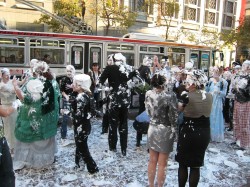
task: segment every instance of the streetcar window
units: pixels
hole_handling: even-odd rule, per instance
[[[126,58],[126,64],[133,66],[134,66],[135,62],[135,60],[134,53],[128,53],[122,52],[122,56],[123,54]],[[111,54],[113,54],[117,52],[113,52],[109,51],[111,52],[107,52],[107,56]],[[105,63],[105,67],[107,65],[106,61]]]
[[[20,64],[24,64],[24,48],[16,47],[1,47],[0,45],[0,63],[9,63],[13,64],[11,63]]]
[[[121,48],[121,50],[134,50],[134,46],[126,45],[122,45]]]
[[[112,44],[108,44],[108,49],[111,49],[120,50],[120,45]]]
[[[43,40],[42,42],[42,46],[51,46],[58,47],[58,41],[47,40]]]
[[[35,48],[31,47],[30,50],[30,59],[36,59],[40,60],[45,61],[49,64],[64,64],[65,61],[64,56],[64,49],[60,49],[46,48]]]
[[[94,63],[98,63],[100,67],[101,63],[101,48],[99,47],[91,47],[90,50],[90,64]]]
[[[0,38],[0,45],[4,44],[5,45],[17,45],[17,39],[4,38]]]
[[[171,51],[172,52],[181,53],[185,53],[185,49],[183,48],[169,48],[169,53]]]
[[[41,40],[31,39],[30,42],[30,46],[41,46]]]
[[[83,67],[83,47],[81,46],[73,46],[71,49],[71,64],[77,69],[82,69]]]
[[[19,38],[18,41],[18,45],[21,46],[25,46],[25,40],[23,38]]]
[[[122,53],[126,58],[126,63],[131,66],[134,66],[134,54],[128,53]]]
[[[64,48],[65,46],[65,41],[59,41],[59,47]]]
[[[151,60],[152,58],[152,67],[153,65],[153,60],[155,55],[158,57],[159,63],[161,59],[162,59],[163,55],[155,54],[145,54],[141,53],[139,59],[139,66],[141,66],[143,62],[144,57],[146,56],[150,58]]]
[[[199,52],[197,51],[191,51],[190,60],[192,60],[194,63],[194,67],[198,68],[198,67],[199,63],[198,65],[199,59]]]
[[[141,51],[147,52],[147,47],[141,46],[140,48],[140,52]]]
[[[148,50],[150,52],[158,52],[156,53],[160,52],[160,49],[157,47],[149,47]]]

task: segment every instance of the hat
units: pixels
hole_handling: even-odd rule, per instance
[[[74,76],[74,78],[73,82],[77,84],[83,89],[89,92],[91,92],[90,89],[91,83],[92,83],[89,75],[83,74],[78,74]]]
[[[9,76],[10,72],[8,68],[3,68],[2,70],[1,68],[1,73],[4,74],[8,74]]]

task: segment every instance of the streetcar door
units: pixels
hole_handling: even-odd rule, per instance
[[[84,65],[83,67],[84,59],[84,44],[72,43],[71,46],[71,54],[70,61],[71,59],[70,64],[74,66],[76,70],[80,70],[81,73],[83,73],[83,71]]]
[[[194,66],[192,67],[199,69],[200,67],[199,68],[200,62],[199,64],[200,58],[199,51],[193,50],[191,50],[190,60],[192,60],[194,64]]]
[[[202,51],[201,56],[201,64],[200,69],[207,73],[208,74],[209,67],[210,63],[210,54],[211,53],[207,52]]]
[[[103,54],[103,49],[102,51],[103,47],[102,44],[90,43],[89,46],[89,52],[88,67],[91,68],[93,62],[94,63],[98,63],[100,68],[103,68],[103,58],[102,60]]]

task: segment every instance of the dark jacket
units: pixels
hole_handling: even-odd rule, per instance
[[[135,72],[131,72],[127,74],[125,72],[121,72],[119,69],[120,67],[116,65],[110,65],[109,67],[108,65],[102,73],[100,79],[100,83],[103,84],[108,79],[110,89],[111,87],[110,94],[110,98],[111,106],[115,106],[117,107],[124,106],[128,106],[129,104],[130,93],[126,90],[128,90],[127,80],[128,82],[132,77],[136,75],[136,73]]]

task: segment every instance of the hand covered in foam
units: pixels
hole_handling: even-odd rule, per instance
[[[12,106],[15,110],[22,105],[21,101],[19,99],[15,100],[12,104]]]

